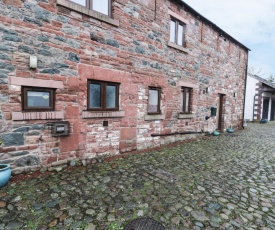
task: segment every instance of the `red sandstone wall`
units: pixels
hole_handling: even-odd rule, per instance
[[[155,15],[153,0],[134,1],[118,0],[113,1],[113,21],[103,21],[64,7],[61,2],[51,1],[40,2],[39,1],[5,1],[0,4],[2,11],[0,18],[0,94],[0,109],[1,121],[0,132],[2,144],[0,148],[0,163],[10,163],[17,172],[37,169],[44,165],[50,165],[66,159],[89,159],[106,154],[116,154],[127,151],[148,148],[191,138],[196,135],[180,135],[164,137],[151,137],[151,133],[165,133],[189,131],[215,131],[217,121],[215,117],[205,120],[205,116],[210,115],[210,106],[217,106],[217,97],[219,93],[225,94],[223,114],[223,129],[230,126],[241,127],[244,98],[245,73],[248,51],[228,38],[220,37],[218,31],[194,16],[172,1],[157,1],[157,10]],[[111,113],[97,113],[87,112],[87,79],[93,79],[120,82],[120,111]],[[23,85],[52,86],[57,87],[55,111],[49,114],[45,112],[29,114],[22,112],[21,101],[21,87]],[[169,18],[168,9],[184,18],[188,22],[186,38],[186,52],[168,46],[169,36]],[[193,89],[192,106],[192,117],[179,120],[181,86],[191,85]],[[148,86],[161,87],[161,116],[147,116]],[[70,135],[66,137],[53,137],[45,124],[60,120],[70,121]],[[33,70],[28,67],[29,55],[36,55],[38,59],[38,68]],[[103,127],[103,121],[108,121],[108,127]],[[212,90],[206,94],[206,87]],[[237,96],[233,97],[233,92],[237,92]]]

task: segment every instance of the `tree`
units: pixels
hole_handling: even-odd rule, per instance
[[[255,75],[259,77],[263,77],[266,73],[264,72],[262,68],[256,68],[252,66],[248,68],[248,73],[253,74],[251,75]]]
[[[268,79],[267,77],[267,81],[268,81],[273,84],[275,83],[275,78],[271,73]]]

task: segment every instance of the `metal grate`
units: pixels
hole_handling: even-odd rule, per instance
[[[155,220],[151,218],[146,217],[144,218],[139,218],[132,221],[128,223],[124,229],[125,230],[165,230],[164,226]]]

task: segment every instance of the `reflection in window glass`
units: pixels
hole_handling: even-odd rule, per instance
[[[86,0],[70,0],[80,5],[85,6],[86,6]]]
[[[183,88],[182,91],[182,112],[186,113],[190,112],[190,97],[191,89],[189,88]]]
[[[90,84],[90,103],[89,107],[92,108],[100,108],[101,106],[101,86],[100,84],[96,84],[92,83],[94,84]]]
[[[49,92],[45,92],[27,91],[27,106],[30,107],[50,107],[50,94]]]
[[[97,11],[106,15],[110,14],[109,13],[109,0],[93,0],[93,10]]]
[[[178,27],[178,35],[177,44],[182,46],[183,44],[183,27],[184,26],[180,25]]]
[[[156,113],[160,111],[158,111],[159,105],[159,91],[155,89],[149,89],[149,93],[148,108],[148,112],[151,113]]]
[[[175,41],[176,36],[175,38],[176,31],[176,22],[172,20],[170,20],[170,40],[171,42],[175,42]]]
[[[115,108],[116,106],[116,86],[107,85],[106,90],[106,108]]]

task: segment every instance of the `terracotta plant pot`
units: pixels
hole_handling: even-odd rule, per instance
[[[4,187],[8,182],[11,176],[11,169],[9,164],[0,164],[0,188]]]

